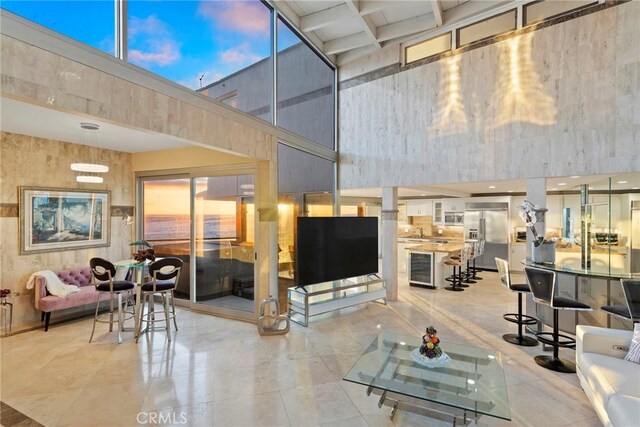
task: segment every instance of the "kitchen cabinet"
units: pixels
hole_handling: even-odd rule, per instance
[[[460,198],[453,198],[451,199],[443,199],[442,202],[443,212],[464,212],[465,208],[465,200]]]
[[[433,223],[436,224],[443,224],[444,222],[444,214],[443,205],[442,201],[433,201]]]
[[[398,223],[403,224],[407,224],[407,218],[406,203],[398,203]]]
[[[433,216],[432,202],[431,200],[407,200],[406,203],[406,216]]]
[[[415,246],[419,243],[414,242],[412,243],[404,243],[400,242],[402,243],[398,243],[398,271],[402,273],[406,273],[407,271],[408,256],[409,252],[406,248],[411,246]]]

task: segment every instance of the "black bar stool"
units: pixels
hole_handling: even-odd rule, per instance
[[[444,289],[451,291],[464,291],[463,287],[468,287],[468,285],[462,283],[463,277],[462,267],[466,262],[469,256],[470,251],[468,245],[465,245],[463,249],[458,253],[451,255],[443,260],[443,264],[453,267],[452,275],[444,279],[452,283],[451,287],[447,287]]]
[[[504,340],[513,344],[524,346],[537,346],[538,342],[536,339],[523,335],[523,325],[535,325],[539,321],[534,317],[522,314],[522,293],[530,293],[529,284],[515,284],[511,283],[509,269],[507,261],[496,257],[495,259],[500,279],[503,285],[509,290],[518,294],[518,314],[512,313],[503,314],[503,318],[509,322],[518,324],[518,334],[506,334],[502,336]]]
[[[640,322],[640,280],[636,279],[621,279],[620,281],[625,299],[626,305],[624,306],[602,306],[601,309],[609,314],[634,322]]]
[[[126,280],[114,280],[116,272],[116,267],[109,261],[98,257],[90,259],[90,267],[92,272],[94,285],[98,294],[104,293],[110,293],[110,298],[109,319],[103,319],[104,315],[99,314],[100,299],[98,295],[92,331],[89,341],[91,343],[95,332],[96,322],[108,323],[110,333],[113,329],[113,324],[117,322],[118,328],[118,343],[122,343],[121,331],[124,329],[123,325],[124,321],[134,317],[132,312],[127,318],[124,313],[128,313],[123,308],[123,304],[122,294],[125,292],[131,292],[136,288],[136,283]],[[117,297],[117,319],[114,320],[114,307]]]
[[[471,260],[472,261],[470,269],[471,273],[471,279],[476,281],[479,280],[483,280],[483,277],[477,276],[477,272],[481,270],[476,267],[476,258],[484,254],[485,240],[481,239],[476,241],[476,244],[474,245],[474,249]]]
[[[173,319],[174,324],[176,331],[178,330],[176,318],[176,313],[173,292],[178,282],[183,263],[181,259],[173,257],[169,257],[156,260],[148,266],[149,274],[152,281],[141,286],[141,297],[139,327],[136,338],[136,342],[138,342],[142,328],[142,322],[153,325],[157,322],[164,322],[166,327],[168,341],[171,341],[171,331],[170,320]],[[154,307],[154,295],[161,295],[164,311],[164,319],[156,319]],[[146,315],[144,311],[145,300],[148,308]]]
[[[544,368],[559,372],[568,373],[576,373],[576,367],[575,363],[566,359],[562,359],[558,357],[559,347],[571,348],[575,348],[576,342],[572,337],[559,333],[559,327],[558,310],[577,310],[590,311],[591,307],[576,300],[565,297],[557,296],[555,290],[557,282],[555,272],[536,268],[526,267],[524,268],[527,279],[533,298],[536,303],[544,304],[550,306],[553,310],[553,332],[540,332],[536,333],[536,338],[542,343],[553,347],[553,356],[535,356],[536,363]]]

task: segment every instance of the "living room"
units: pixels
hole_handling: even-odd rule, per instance
[[[279,128],[234,107],[230,97],[214,101],[206,96],[16,16],[2,10],[2,252],[1,287],[11,289],[13,334],[3,339],[2,401],[44,425],[83,425],[94,415],[96,425],[150,423],[148,414],[173,413],[178,423],[184,407],[188,424],[199,425],[211,420],[223,425],[311,425],[340,422],[346,425],[421,424],[425,419],[402,410],[389,422],[388,412],[377,409],[377,398],[365,396],[365,388],[341,380],[381,330],[418,338],[430,324],[437,328],[440,341],[497,349],[502,354],[514,425],[601,425],[577,378],[538,368],[532,358],[543,350],[513,346],[500,339],[514,327],[501,319],[502,314],[517,311],[516,298],[502,287],[496,272],[483,272],[484,281],[465,290],[463,296],[408,287],[408,279],[386,263],[397,250],[397,239],[385,247],[384,237],[389,229],[398,230],[391,211],[397,210],[397,196],[387,189],[408,186],[494,182],[638,172],[637,124],[638,80],[635,72],[640,54],[632,42],[640,9],[634,2],[600,4],[594,12],[580,11],[567,20],[532,30],[522,29],[483,45],[394,70],[401,42],[396,41],[338,67],[338,120],[338,151],[292,130]],[[291,252],[295,216],[308,212],[305,197],[317,197],[316,207],[325,208],[326,191],[333,206],[341,189],[382,188],[382,276],[387,282],[388,306],[372,303],[313,318],[307,329],[296,325],[283,337],[259,337],[254,324],[200,313],[208,308],[189,309],[193,300],[177,306],[179,329],[170,343],[160,331],[147,335],[137,347],[125,333],[125,343],[117,346],[114,335],[99,329],[98,341],[88,345],[94,305],[53,317],[50,331],[28,330],[42,327],[32,291],[25,286],[34,271],[85,267],[95,255],[115,261],[131,258],[131,243],[143,237],[139,183],[145,178],[184,173],[190,178],[249,174],[255,177],[252,209],[255,217],[253,310],[247,315],[234,313],[230,316],[255,322],[261,301],[278,293],[293,261],[281,252]],[[24,253],[20,187],[109,192],[109,244],[85,249]],[[531,48],[544,85],[554,102],[554,124],[515,120],[489,126],[504,110],[479,114],[477,98],[489,102],[489,91],[480,81],[490,81],[516,38]],[[465,96],[466,125],[453,119],[427,133],[439,114],[433,111],[447,109],[425,89],[441,85],[438,69],[446,62],[448,69],[478,70],[479,80],[468,74],[461,76]],[[69,165],[75,162],[100,163],[109,167],[102,184],[81,184]],[[98,123],[97,143],[82,144],[80,123]],[[123,398],[108,405],[99,401],[101,384]],[[278,211],[291,210],[286,232],[279,232]],[[545,75],[542,57],[560,58]],[[539,107],[550,98],[533,96],[531,103]],[[501,420],[482,417],[477,423],[501,424]],[[573,350],[561,349],[563,358],[575,358]],[[294,166],[280,170],[288,154]],[[115,416],[109,408],[122,404],[125,408]],[[568,39],[566,51],[553,41]],[[131,375],[118,385],[123,368]],[[24,374],[24,360],[36,363]],[[585,76],[577,83],[567,76]],[[252,412],[245,411],[250,394]],[[70,391],[57,393],[64,383]],[[304,180],[305,174],[322,178]]]

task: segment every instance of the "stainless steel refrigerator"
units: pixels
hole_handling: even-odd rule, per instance
[[[475,266],[479,268],[497,271],[495,259],[497,257],[507,260],[509,259],[509,254],[508,241],[509,237],[508,210],[508,203],[480,203],[466,203],[464,218],[464,237],[469,240],[484,239],[485,241],[484,253],[476,259]]]

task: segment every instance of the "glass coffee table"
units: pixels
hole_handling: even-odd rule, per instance
[[[405,409],[442,419],[452,420],[454,427],[459,420],[464,425],[470,424],[472,418],[477,422],[478,416],[485,415],[507,420],[511,418],[501,352],[446,342],[439,346],[452,359],[441,367],[427,367],[412,360],[410,353],[421,345],[421,339],[384,332],[377,337],[357,362],[345,376],[343,380],[367,386],[367,395],[373,393],[381,396],[377,406],[387,405],[392,407],[391,419],[398,409]]]

